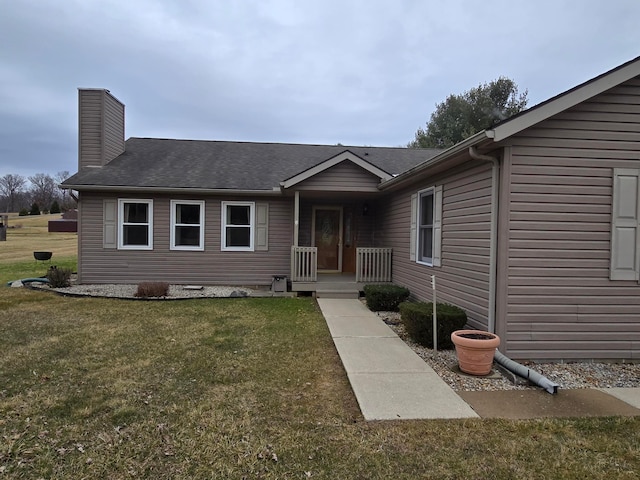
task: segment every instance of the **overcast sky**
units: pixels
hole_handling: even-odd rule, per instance
[[[0,0],[0,176],[9,173],[25,175],[77,170],[77,87],[106,88],[126,105],[126,137],[148,137],[387,146],[404,146],[412,139],[417,128],[425,124],[438,101],[503,75],[514,79],[521,89],[529,91],[529,107],[640,55],[640,0],[487,0],[482,2],[467,0],[119,0]]]

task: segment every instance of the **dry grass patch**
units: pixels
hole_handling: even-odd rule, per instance
[[[499,420],[364,422],[322,317],[312,299],[221,299],[174,302],[143,302],[116,300],[64,298],[46,293],[12,289],[10,295],[1,297],[0,378],[0,469],[2,478],[398,478],[636,478],[640,467],[640,419],[614,418],[515,422]]]
[[[25,261],[27,260],[34,261],[33,251],[53,251],[52,263],[63,257],[77,256],[77,233],[48,233],[48,221],[62,218],[60,214],[29,216],[20,217],[16,214],[10,214],[7,232],[7,240],[0,243],[0,264],[7,262]]]

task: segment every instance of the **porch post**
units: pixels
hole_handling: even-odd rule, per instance
[[[294,246],[299,246],[299,207],[300,209],[299,200],[299,191],[295,191],[294,202]]]

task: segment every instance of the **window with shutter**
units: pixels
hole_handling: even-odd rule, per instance
[[[252,202],[222,202],[222,236],[221,249],[225,251],[254,251],[254,244],[255,229],[254,214],[255,204]]]
[[[412,196],[411,201],[411,222],[410,243],[411,260],[415,260],[418,263],[431,266],[441,266],[441,260],[442,210],[442,186],[437,186],[422,190]]]
[[[153,200],[129,199],[118,199],[118,249],[143,250],[153,250]]]

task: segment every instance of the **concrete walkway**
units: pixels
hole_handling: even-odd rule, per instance
[[[551,395],[541,390],[524,390],[481,392],[462,392],[458,395],[376,315],[365,307],[359,300],[349,299],[317,299],[326,321],[365,420],[431,419],[469,418],[473,417],[519,419],[553,417],[618,416],[640,416],[640,388],[623,388],[562,390],[556,395]]]
[[[365,420],[434,419],[468,418],[479,417],[471,407],[456,394],[441,378],[376,315],[365,307],[358,299],[329,299],[319,298],[318,303],[326,320],[335,345],[340,356]]]

